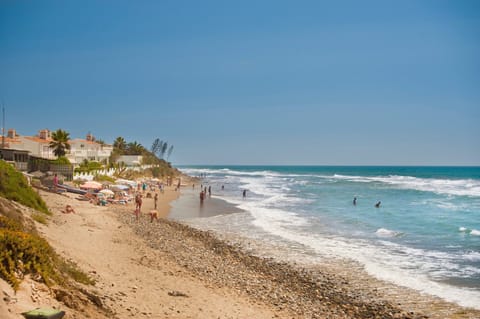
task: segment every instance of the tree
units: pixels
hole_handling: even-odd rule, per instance
[[[168,143],[166,142],[162,145],[161,152],[161,159],[163,159],[168,148]]]
[[[141,144],[136,141],[132,142],[127,144],[126,153],[129,155],[140,155],[144,153],[145,149]]]
[[[174,146],[172,144],[168,150],[167,155],[167,159],[166,157],[167,161],[168,161],[169,158],[173,151]]]
[[[124,138],[122,137],[117,137],[114,142],[113,145],[113,147],[121,151],[123,151],[127,148],[127,144]]]
[[[54,140],[49,143],[49,147],[53,149],[53,153],[58,157],[65,156],[67,150],[70,150],[70,144],[68,143],[69,139],[69,133],[61,129],[56,130],[58,131],[52,132],[52,139]]]
[[[151,152],[154,154],[156,154],[161,150],[163,143],[164,142],[159,139],[160,138],[156,138],[152,144],[151,148]]]
[[[168,144],[168,142],[164,142],[158,138],[156,139],[155,139],[151,147],[151,153],[155,155],[158,159],[164,159],[166,153],[166,155],[167,160],[173,151],[173,145],[171,145],[169,149]]]

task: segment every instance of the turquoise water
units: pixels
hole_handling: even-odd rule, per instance
[[[194,176],[203,176],[202,183],[212,187],[213,195],[236,205],[246,211],[239,215],[203,219],[200,223],[205,227],[233,230],[243,235],[282,243],[295,250],[296,257],[320,262],[323,257],[348,258],[362,264],[366,271],[379,278],[435,295],[468,307],[480,308],[480,167],[378,167],[238,166],[181,167],[185,173]],[[247,197],[242,199],[242,192],[247,189]],[[378,201],[382,201],[380,207],[374,207]],[[358,201],[353,205],[354,196]]]

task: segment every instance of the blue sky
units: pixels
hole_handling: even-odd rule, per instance
[[[175,146],[170,160],[175,164],[281,164],[356,165],[480,165],[480,1],[402,1],[4,1],[0,1],[0,98],[6,110],[6,128],[15,128],[21,135],[32,135],[42,128],[67,130],[72,137],[83,137],[89,132],[110,143],[118,136],[141,143],[148,148],[157,137]]]

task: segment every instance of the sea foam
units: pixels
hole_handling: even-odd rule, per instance
[[[382,237],[395,237],[401,234],[402,233],[398,232],[384,228],[379,228],[375,233],[377,236]]]
[[[470,235],[476,236],[480,236],[480,230],[472,229],[470,233]]]
[[[379,182],[405,189],[412,189],[421,191],[432,192],[439,194],[443,194],[461,196],[467,196],[480,197],[480,181],[471,179],[456,179],[458,180],[447,179],[421,178],[409,176],[390,175],[388,176],[352,176],[335,174],[329,178],[365,183]]]

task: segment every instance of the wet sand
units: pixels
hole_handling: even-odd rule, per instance
[[[230,214],[242,212],[242,210],[231,204],[217,197],[213,193],[212,197],[206,197],[202,204],[200,201],[199,194],[200,190],[186,188],[181,190],[182,196],[171,202],[171,208],[167,218],[177,220],[181,220],[195,218],[202,218],[211,217],[219,215]]]

